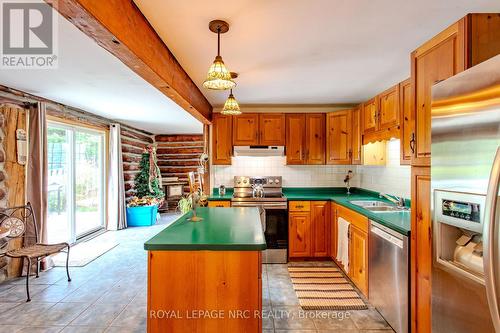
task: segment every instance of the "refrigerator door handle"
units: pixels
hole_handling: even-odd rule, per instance
[[[484,268],[486,292],[490,311],[494,327],[496,332],[500,333],[500,311],[499,307],[500,303],[500,269],[499,265],[500,259],[500,227],[496,218],[497,214],[498,197],[500,178],[500,146],[496,154],[489,181],[485,207],[483,231],[483,244],[485,249],[484,254]]]

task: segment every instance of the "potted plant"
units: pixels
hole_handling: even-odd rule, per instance
[[[164,201],[164,193],[161,187],[161,178],[160,171],[157,165],[155,148],[152,146],[147,146],[143,152],[140,164],[140,171],[134,179],[136,193],[136,197],[132,198],[128,203],[127,208],[127,226],[148,226],[153,225],[156,221],[158,213],[158,209]]]
[[[202,206],[206,205],[207,200],[207,196],[203,193],[201,185],[201,177],[199,177],[199,183],[196,183],[195,178],[194,172],[188,172],[188,178],[190,190],[189,194],[181,198],[178,203],[178,208],[181,213],[185,214],[191,211],[192,215],[189,220],[193,222],[198,222],[204,219],[196,215],[196,210],[197,206]]]

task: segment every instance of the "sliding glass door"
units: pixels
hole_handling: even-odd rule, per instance
[[[74,243],[79,239],[103,228],[105,212],[105,160],[104,156],[105,146],[105,132],[53,122],[49,122],[47,135],[48,139],[47,155],[48,163],[48,238],[50,242],[67,242]]]

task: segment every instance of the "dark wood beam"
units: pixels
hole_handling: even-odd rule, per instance
[[[132,70],[151,84],[204,124],[210,124],[212,110],[212,106],[187,74],[132,0],[45,0],[45,2],[52,6],[63,16],[71,22],[79,29],[119,59]]]

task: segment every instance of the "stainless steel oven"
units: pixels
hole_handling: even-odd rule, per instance
[[[288,219],[287,200],[282,196],[281,177],[235,177],[234,186],[235,186],[234,195],[232,199],[232,207],[255,207],[259,208],[262,226],[266,241],[267,248],[262,254],[262,259],[264,263],[287,263],[288,239]]]

